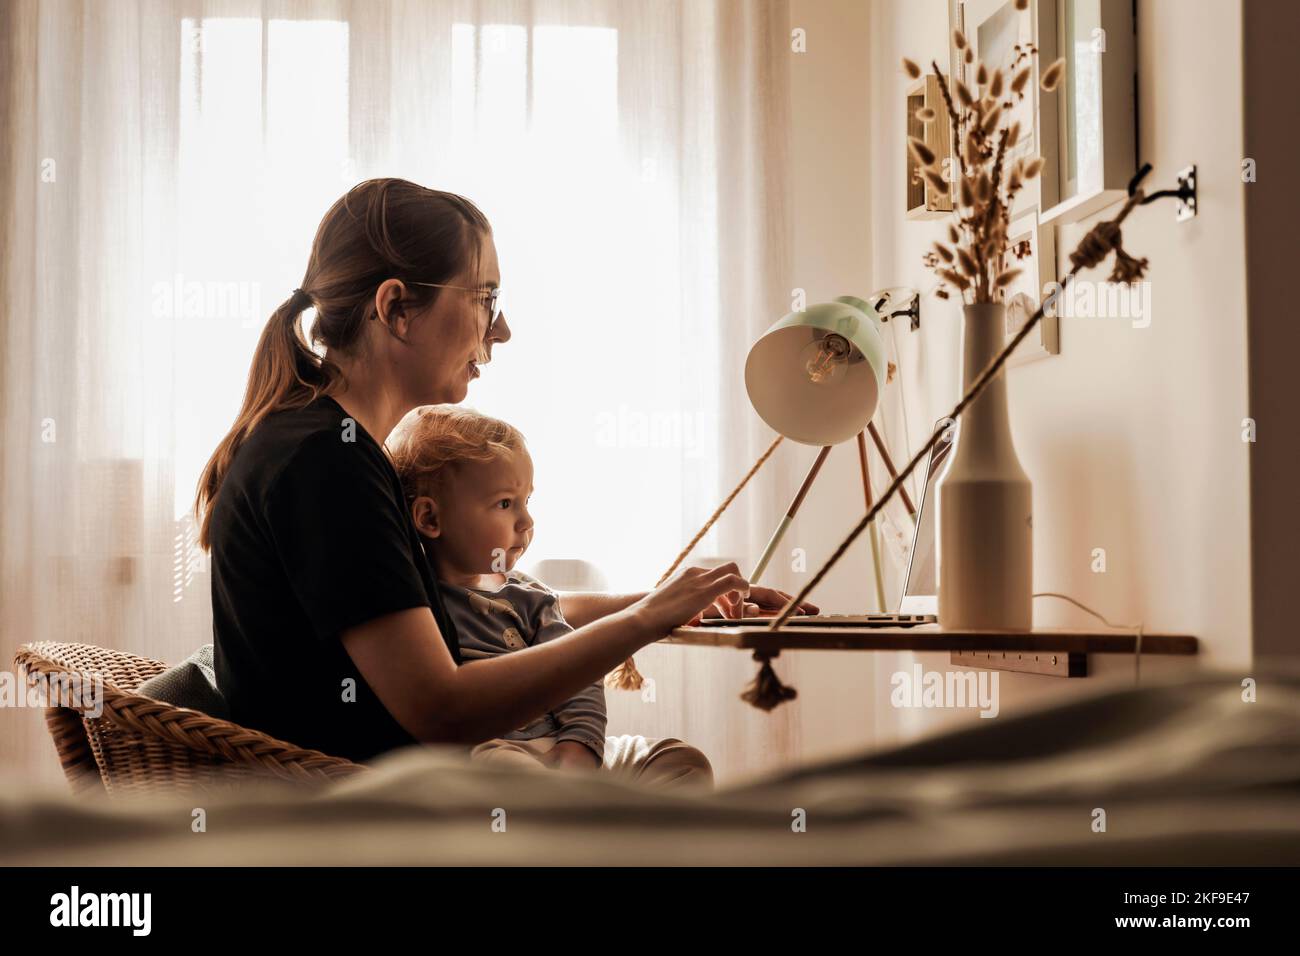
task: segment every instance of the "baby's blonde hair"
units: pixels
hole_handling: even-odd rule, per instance
[[[503,421],[462,406],[443,404],[420,406],[407,413],[390,434],[385,444],[391,455],[408,501],[420,496],[438,497],[445,489],[448,477],[458,464],[466,462],[490,462],[524,447],[524,437],[518,429]]]

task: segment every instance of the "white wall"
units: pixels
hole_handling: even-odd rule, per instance
[[[1061,319],[1061,355],[1008,370],[1015,444],[1035,494],[1035,590],[1063,591],[1119,622],[1143,621],[1148,630],[1191,633],[1203,641],[1198,660],[1144,658],[1144,676],[1201,666],[1246,668],[1250,661],[1248,463],[1239,423],[1247,415],[1241,105],[1241,10],[1239,0],[1146,0],[1138,5],[1139,134],[1142,157],[1155,165],[1150,187],[1172,185],[1175,171],[1196,162],[1201,178],[1199,217],[1176,225],[1169,201],[1138,210],[1124,231],[1129,251],[1151,258],[1153,317],[1145,330],[1122,320]],[[904,90],[901,56],[946,64],[948,27],[945,0],[791,0],[791,24],[808,30],[808,53],[794,56],[791,74],[795,213],[795,286],[806,288],[810,302],[895,285],[933,288],[919,256],[944,227],[942,222],[907,222],[903,216]],[[889,707],[890,674],[919,660],[926,670],[948,669],[948,655],[806,653],[781,657],[777,668],[797,686],[795,759],[906,739],[945,724],[977,719],[973,711],[903,711]],[[891,391],[879,420],[900,466],[926,438],[931,423],[959,399],[960,307],[927,296],[920,331],[895,328],[903,388]],[[810,575],[863,512],[855,451],[836,448],[790,538],[808,550]],[[1001,673],[1001,713],[1094,687],[1103,680],[1132,680],[1132,658],[1093,656],[1093,677],[1079,681]],[[864,536],[814,596],[828,611],[864,610],[873,596]],[[1037,626],[1091,625],[1095,621],[1059,599],[1035,600]],[[1059,229],[1057,243],[1062,262],[1089,224]],[[813,449],[797,461],[782,460],[795,487]],[[1107,549],[1108,572],[1091,572],[1092,549]],[[798,587],[802,577],[782,567],[781,587]]]

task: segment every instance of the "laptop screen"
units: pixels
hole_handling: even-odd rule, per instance
[[[931,451],[925,475],[925,485],[918,508],[915,535],[900,607],[903,613],[935,613],[932,604],[937,595],[936,556],[935,489],[948,456],[956,442],[940,440]],[[936,423],[936,430],[944,426],[946,419]],[[916,598],[929,599],[918,604]]]

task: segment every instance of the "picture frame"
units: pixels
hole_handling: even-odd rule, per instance
[[[1056,282],[1055,226],[1043,224],[1037,210],[1031,209],[1012,219],[1008,235],[1008,251],[1004,255],[1001,269],[1017,267],[1024,271],[1000,292],[1005,308],[1004,344],[1008,342],[1033,314],[1046,296],[1050,294]],[[1059,353],[1059,322],[1055,309],[1049,309],[1035,328],[1007,360],[1008,366],[1017,366]]]
[[[916,112],[923,107],[933,109],[941,118],[947,115],[939,85],[947,79],[928,72],[908,87],[906,105],[907,136],[919,139],[933,152],[941,164],[951,162],[950,123],[942,121],[924,123],[916,117]],[[952,192],[941,193],[920,174],[920,164],[909,148],[905,151],[906,191],[906,219],[911,220],[945,218],[953,212]]]
[[[1054,92],[1040,91],[1040,139],[1054,147],[1043,172],[1051,168],[1052,176],[1044,181],[1040,197],[1041,222],[1061,224],[1079,221],[1127,197],[1127,184],[1137,169],[1135,20],[1131,0],[1038,0],[1038,35],[1039,61],[1046,66],[1062,55],[1068,60],[1065,75]]]
[[[1040,24],[1045,21],[1056,28],[1055,4],[1067,0],[1030,0],[1026,11],[1015,9],[1015,0],[957,0],[958,17],[977,64],[980,60],[991,70],[998,68],[1008,69],[1012,60],[1012,49],[1017,43],[1038,46]],[[1009,153],[1011,159],[1041,155],[1044,159],[1043,171],[1020,191],[1011,210],[1013,218],[1033,209],[1043,209],[1044,199],[1053,205],[1059,200],[1057,101],[1050,97],[1045,101],[1040,99],[1040,71],[1054,60],[1040,56],[1028,60],[1031,71],[1024,98],[1016,107],[1021,123],[1019,142]],[[974,80],[974,69],[964,65],[963,81],[970,87]],[[1042,134],[1044,129],[1051,131],[1049,137]]]

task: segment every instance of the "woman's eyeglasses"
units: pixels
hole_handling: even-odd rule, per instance
[[[457,289],[471,292],[488,297],[489,319],[488,331],[491,331],[502,311],[502,300],[501,295],[502,291],[500,287],[489,289],[477,289],[452,285],[422,282],[411,280],[403,280],[415,285],[430,287]]]

